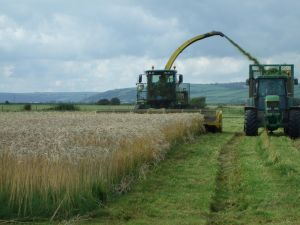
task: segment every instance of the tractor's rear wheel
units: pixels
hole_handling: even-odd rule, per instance
[[[246,110],[245,115],[244,130],[246,135],[249,136],[257,136],[258,134],[258,124],[257,115],[257,111],[253,109],[249,109],[251,110]]]
[[[299,137],[300,135],[300,111],[298,110],[290,110],[289,114],[288,131],[289,136],[294,139]]]

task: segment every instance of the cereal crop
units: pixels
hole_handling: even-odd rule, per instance
[[[60,215],[66,216],[87,211],[102,205],[108,193],[125,191],[131,185],[127,175],[134,174],[143,174],[150,164],[156,163],[163,159],[166,153],[174,143],[188,141],[194,136],[204,132],[203,119],[200,114],[162,114],[156,115],[145,114],[141,115],[133,114],[100,114],[84,112],[62,113],[48,112],[38,113],[21,113],[2,113],[0,117],[1,128],[0,133],[0,200],[4,203],[0,207],[2,215],[28,216],[32,215],[56,217]]]

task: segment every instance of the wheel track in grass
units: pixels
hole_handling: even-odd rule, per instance
[[[234,197],[235,190],[239,187],[241,180],[239,169],[239,156],[238,147],[244,136],[242,132],[236,132],[231,138],[220,150],[218,159],[219,165],[218,173],[217,173],[215,185],[215,191],[210,207],[210,213],[208,217],[207,223],[208,225],[219,224],[231,224],[231,222],[226,220],[224,216],[228,210],[230,210],[238,205],[238,199]]]
[[[224,132],[215,134],[209,133],[198,138],[192,143],[182,145],[170,152],[165,160],[149,174],[147,180],[138,183],[126,196],[122,196],[112,200],[108,203],[107,208],[96,213],[106,214],[91,224],[190,224],[206,224],[207,216],[210,211],[210,206],[211,198],[214,193],[215,181],[215,177],[218,170],[218,157],[220,150],[223,146],[227,145],[235,134],[235,131],[240,130],[241,124],[235,123],[227,126]]]
[[[286,192],[286,198],[291,199],[290,203],[293,204],[300,209],[300,153],[299,146],[295,145],[298,140],[293,140],[286,136],[281,133],[268,134],[266,131],[260,137],[258,141],[259,146],[258,153],[266,166],[271,170],[273,177],[280,181],[283,191]],[[299,220],[297,224],[300,224]]]
[[[274,170],[277,174],[280,177],[284,180],[287,179],[291,181],[295,179],[298,180],[297,185],[300,190],[300,164],[299,166],[300,158],[300,151],[295,141],[286,136],[281,133],[268,134],[265,130],[259,138],[258,143],[259,149],[258,147],[258,152],[265,164],[267,166]],[[293,182],[292,185],[296,185]],[[289,182],[286,183],[289,185]]]
[[[273,190],[255,202],[263,202],[264,207],[260,210],[263,211],[268,215],[265,223],[276,224],[300,224],[300,156],[300,151],[295,148],[295,141],[286,136],[282,129],[273,133],[269,133],[264,130],[256,141],[256,147],[255,151],[257,159],[260,163],[266,175],[263,182]]]
[[[300,178],[299,173],[300,151],[295,148],[295,142],[282,134],[281,132],[269,135],[265,131],[261,131],[258,137],[247,137],[240,133],[236,133],[220,150],[218,159],[219,163],[219,169],[216,178],[214,195],[212,199],[210,213],[207,219],[207,225],[262,224],[300,224]]]

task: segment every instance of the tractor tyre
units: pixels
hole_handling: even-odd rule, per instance
[[[298,110],[290,110],[289,114],[288,131],[288,135],[293,139],[298,138],[300,135],[300,111]]]
[[[252,109],[250,110],[246,110],[245,114],[244,129],[246,136],[257,136],[258,134],[258,128],[257,111]]]

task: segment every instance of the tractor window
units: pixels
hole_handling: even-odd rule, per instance
[[[284,79],[259,79],[258,88],[258,95],[261,96],[273,95],[277,95],[281,96],[286,95],[286,83]]]

